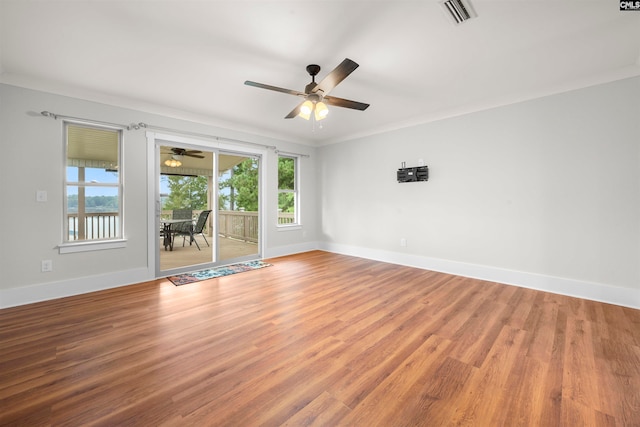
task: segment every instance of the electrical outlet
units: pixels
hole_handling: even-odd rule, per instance
[[[37,190],[36,195],[36,201],[39,202],[47,202],[48,198],[48,195],[46,190]]]
[[[44,272],[51,272],[53,269],[52,260],[42,260],[41,265],[41,271]]]
[[[400,241],[400,245],[401,247],[405,247],[407,246],[407,242],[406,238],[401,238]]]

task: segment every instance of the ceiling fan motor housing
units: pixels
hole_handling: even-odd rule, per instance
[[[319,72],[322,68],[318,65],[314,64],[311,64],[306,67],[307,72],[309,73],[312,78],[312,82],[305,86],[305,92],[306,94],[310,94],[317,85],[315,81],[315,77]],[[307,99],[309,99],[308,96]]]
[[[311,64],[306,67],[307,72],[313,77],[314,77],[320,72],[321,68],[319,65],[315,64]]]

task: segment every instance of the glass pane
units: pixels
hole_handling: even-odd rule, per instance
[[[111,212],[117,215],[119,202],[117,187],[89,187],[67,186],[67,209],[68,213],[78,213],[78,202],[79,198],[84,198],[84,211],[92,213],[105,212]]]
[[[219,171],[220,178],[219,183],[219,200],[220,206],[232,211],[244,211],[257,212],[259,200],[258,197],[258,182],[259,178],[258,169],[258,160],[251,158],[243,158],[245,159],[237,163],[227,170]],[[242,159],[241,157],[233,156],[229,156],[232,159]],[[223,159],[228,156],[221,155]]]
[[[68,240],[86,240],[115,238],[119,237],[120,222],[118,189],[114,187],[97,187],[67,186],[67,214]]]
[[[159,146],[160,161],[159,166],[159,197],[161,208],[158,239],[159,245],[159,271],[175,270],[197,265],[203,266],[214,262],[215,237],[214,224],[215,215],[211,211],[214,176],[214,152],[196,149],[182,149],[170,146]],[[185,153],[179,155],[181,149]]]
[[[295,223],[295,193],[291,192],[282,192],[278,194],[278,224],[288,224]]]
[[[119,182],[118,171],[99,168],[98,168],[67,166],[67,182],[82,182],[97,183],[116,184]],[[81,178],[84,173],[84,177],[82,180]]]
[[[162,209],[164,211],[171,211],[179,209],[204,210],[207,209],[209,189],[207,176],[161,175],[160,186]]]
[[[67,167],[67,179],[66,177],[67,182],[79,182],[79,168],[77,167]]]
[[[67,213],[78,213],[78,186],[67,186]]]
[[[219,251],[218,252],[217,261],[227,261],[233,259],[247,259],[259,254],[259,163],[258,159],[235,155],[219,154],[218,178],[219,194],[218,200],[219,204],[217,238]]]
[[[85,182],[100,183],[105,183],[116,184],[119,182],[118,171],[114,170],[94,168],[85,168]]]
[[[283,190],[295,190],[295,159],[287,157],[278,157],[278,189]]]

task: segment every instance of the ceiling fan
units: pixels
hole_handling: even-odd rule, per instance
[[[360,65],[355,62],[347,58],[317,84],[314,77],[320,72],[321,66],[312,63],[305,68],[313,80],[306,86],[304,92],[297,91],[264,84],[251,81],[244,81],[245,85],[271,90],[297,96],[305,99],[291,111],[284,119],[294,118],[299,115],[309,121],[312,111],[316,120],[324,119],[328,113],[325,103],[334,106],[364,111],[369,107],[369,104],[359,102],[331,96],[327,94],[348,76]]]
[[[178,148],[172,147],[174,148],[170,148],[170,152],[164,154],[171,154],[175,159],[175,156],[184,156],[198,158],[206,158],[204,157],[206,156],[202,155],[202,151],[196,150],[187,150],[182,148]]]

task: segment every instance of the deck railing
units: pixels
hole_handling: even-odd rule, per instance
[[[98,213],[84,213],[84,224],[81,224],[77,213],[68,213],[69,240],[89,240],[113,238],[117,237],[119,218],[117,212],[102,212]],[[259,225],[258,212],[238,211],[218,211],[218,235],[248,242],[258,242]],[[293,213],[280,213],[278,215],[278,224],[292,224],[295,218]],[[162,210],[162,218],[171,218],[172,210]],[[202,210],[193,210],[195,220]]]
[[[68,216],[69,241],[80,240],[90,240],[116,238],[119,226],[119,219],[118,212],[100,212],[98,213],[84,213],[84,221],[80,221],[78,213],[69,213]]]
[[[218,211],[218,234],[221,236],[241,240],[247,242],[258,243],[259,224],[258,212],[250,211]],[[278,224],[290,224],[294,222],[295,218],[294,213],[286,213],[278,212]]]
[[[290,224],[294,223],[295,219],[295,215],[294,213],[290,213],[278,212],[278,224]]]
[[[259,223],[258,220],[258,212],[236,211],[218,211],[218,234],[223,237],[227,238],[231,238],[248,242],[258,243],[258,238]]]

